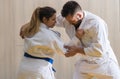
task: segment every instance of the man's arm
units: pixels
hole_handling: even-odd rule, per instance
[[[56,22],[55,26],[62,27],[64,27],[65,22],[65,18],[61,16],[63,15],[59,14],[58,14],[56,18]]]

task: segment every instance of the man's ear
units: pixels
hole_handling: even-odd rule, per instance
[[[76,14],[78,19],[82,19],[83,17],[83,13],[81,12],[77,12]]]

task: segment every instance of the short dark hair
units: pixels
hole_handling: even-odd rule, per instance
[[[73,15],[76,11],[77,10],[82,10],[81,6],[75,1],[69,1],[65,3],[61,11],[61,15],[64,17],[65,17],[70,14]]]

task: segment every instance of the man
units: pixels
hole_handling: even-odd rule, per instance
[[[120,72],[117,60],[111,47],[108,38],[107,24],[99,17],[89,12],[85,11],[83,11],[81,7],[77,2],[73,1],[68,1],[64,5],[60,15],[57,18],[57,26],[62,26],[65,28],[66,32],[72,41],[71,40],[70,45],[66,45],[65,48],[69,49],[65,55],[68,57],[73,56],[77,54],[80,54],[80,60],[78,61],[77,62],[75,66],[75,71],[74,78],[72,79],[120,79]],[[79,40],[79,41],[77,40],[78,38]],[[73,43],[74,42],[76,43]]]

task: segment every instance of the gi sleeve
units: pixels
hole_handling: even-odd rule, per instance
[[[53,37],[54,41],[52,43],[54,48],[57,53],[65,55],[64,54],[66,53],[66,49],[64,47],[64,43],[62,39],[60,37],[60,33],[56,31],[52,31],[54,32],[54,39]]]
[[[101,22],[101,23],[94,24],[92,28],[91,27],[90,32],[92,32],[92,43],[90,44],[91,45],[85,48],[84,49],[85,54],[89,56],[98,57],[100,57],[104,55],[104,51],[106,50],[107,36],[107,35],[106,31],[107,33],[105,26],[106,28],[106,24]]]
[[[56,24],[55,25],[59,27],[64,27],[64,24],[65,18],[61,16],[63,15],[59,14],[58,13],[56,20]]]

